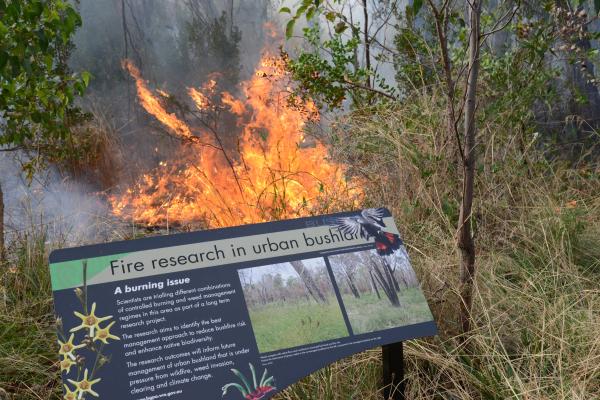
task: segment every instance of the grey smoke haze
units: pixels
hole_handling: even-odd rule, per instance
[[[79,183],[63,179],[56,171],[51,170],[37,175],[30,185],[22,174],[20,164],[17,159],[21,155],[10,153],[0,153],[0,169],[3,173],[1,179],[5,199],[5,221],[8,241],[15,238],[34,228],[36,232],[46,230],[50,240],[68,243],[81,243],[100,240],[104,239],[108,226],[106,219],[108,215],[106,205],[96,196],[91,194],[92,188]]]

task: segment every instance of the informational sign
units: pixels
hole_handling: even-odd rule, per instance
[[[385,344],[436,334],[436,327],[393,219],[388,210],[382,208],[291,220],[149,238],[59,250],[50,255],[50,267],[58,326],[58,349],[66,399],[92,398],[145,400],[171,398],[182,400],[252,400],[267,399],[308,374],[346,356]]]

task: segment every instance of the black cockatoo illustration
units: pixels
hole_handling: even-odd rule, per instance
[[[373,236],[375,239],[376,249],[379,255],[389,255],[400,248],[402,241],[398,235],[384,230],[386,226],[383,220],[384,212],[384,208],[371,208],[362,210],[359,216],[345,217],[337,219],[336,224],[339,229],[345,233],[353,234],[354,235],[359,234],[362,239],[369,240]]]

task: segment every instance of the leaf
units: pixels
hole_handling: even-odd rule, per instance
[[[308,9],[306,13],[306,20],[309,21],[313,18],[316,12],[317,8],[313,6],[309,8]]]
[[[423,0],[413,0],[413,10],[415,17],[423,6]]]
[[[334,21],[336,17],[336,13],[332,11],[331,11],[326,14],[326,19],[331,22],[333,22]]]
[[[250,371],[251,369],[253,383],[255,391],[258,387],[258,383],[256,377],[256,372],[254,367],[252,363],[249,363]]]
[[[346,23],[342,21],[337,24],[336,24],[335,28],[335,32],[338,34],[340,34],[344,32],[347,28],[348,27]]]
[[[82,79],[86,87],[88,86],[90,81],[91,75],[88,71],[85,71],[81,73],[81,75]]]
[[[291,14],[291,9],[288,7],[282,7],[279,11],[280,13],[284,13]]]
[[[260,386],[265,386],[264,383],[267,377],[267,369],[265,369],[260,380],[259,385]]]
[[[248,394],[252,392],[252,389],[250,387],[250,385],[245,376],[241,372],[236,369],[231,369],[232,372],[240,379],[247,390]]]
[[[286,29],[286,38],[289,39],[293,36],[295,24],[296,22],[296,18],[292,18],[287,24]]]
[[[229,388],[232,387],[233,387],[239,390],[242,395],[244,397],[249,394],[242,386],[236,383],[231,383],[224,385],[222,388],[222,396],[224,396],[226,395]]]

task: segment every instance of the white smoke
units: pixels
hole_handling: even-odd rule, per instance
[[[54,170],[47,171],[38,173],[30,183],[22,172],[19,160],[19,154],[5,153],[0,156],[0,170],[3,171],[0,181],[4,193],[5,213],[5,229],[8,244],[29,232],[46,232],[48,241],[70,246],[101,241],[106,238],[114,228],[111,222],[107,220],[108,210],[106,205],[99,196],[94,193],[92,189],[82,184],[63,178]]]

